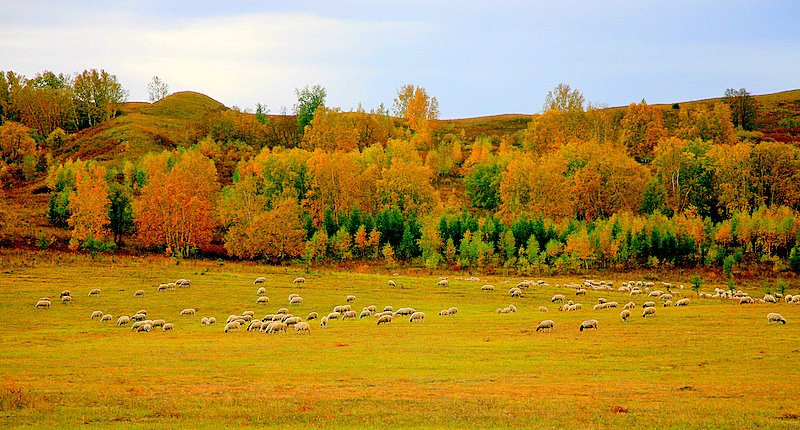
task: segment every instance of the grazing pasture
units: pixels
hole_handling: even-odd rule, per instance
[[[0,423],[1,427],[95,428],[344,427],[505,428],[796,428],[800,423],[800,304],[784,303],[739,305],[737,301],[695,297],[686,279],[669,279],[674,284],[687,284],[681,296],[691,298],[688,306],[663,307],[659,301],[655,315],[643,319],[641,304],[649,299],[615,291],[586,291],[585,296],[555,285],[582,280],[576,277],[545,278],[549,285],[524,287],[520,298],[507,293],[522,279],[494,276],[467,281],[451,273],[447,285],[439,285],[439,277],[318,271],[244,264],[145,258],[88,257],[40,253],[25,256],[7,252],[0,255]],[[304,320],[311,311],[326,316],[336,307],[349,304],[356,313],[373,304],[377,309],[410,307],[426,316],[413,324],[408,316],[396,315],[391,323],[377,325],[374,317],[330,320],[324,329],[318,320],[309,320],[309,333],[264,334],[256,330],[223,331],[227,318],[251,309],[258,320],[282,307]],[[173,325],[171,331],[134,332],[116,323],[120,316],[133,314],[146,309],[148,319]],[[583,305],[581,310],[559,312],[551,300],[556,293]],[[621,305],[633,301],[638,305],[627,323],[620,320]],[[599,298],[620,303],[620,308],[592,310]],[[190,285],[157,291],[160,284],[188,278]],[[770,311],[782,314],[787,324],[767,324]],[[597,319],[597,329],[579,331],[582,321]],[[553,331],[535,330],[542,320],[553,320]],[[270,302],[257,305],[259,287],[263,287]],[[112,315],[111,322],[91,318],[94,311]],[[58,295],[69,289],[74,300],[64,305]],[[34,307],[45,295],[53,301],[49,308]],[[201,318],[216,316],[216,325],[201,325]],[[302,295],[302,303],[289,305],[290,294]],[[87,296],[92,287],[102,289],[100,296]],[[618,282],[635,277],[620,275],[609,279]],[[179,315],[183,309],[196,309],[195,315]],[[517,312],[496,312],[513,304]],[[495,290],[481,291],[484,284],[496,285]],[[439,314],[455,306],[458,312]],[[752,297],[764,295],[753,288]]]

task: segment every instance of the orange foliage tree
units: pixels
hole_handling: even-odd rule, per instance
[[[75,250],[82,246],[91,248],[104,247],[106,242],[110,242],[110,227],[109,208],[111,203],[109,197],[109,188],[105,178],[106,171],[104,167],[91,163],[85,163],[75,169],[75,192],[69,195],[69,210],[71,215],[67,223],[72,230],[70,244],[70,249]]]
[[[181,152],[170,153],[166,152],[150,156],[143,161],[143,168],[147,176],[147,181],[134,205],[137,229],[137,238],[142,245],[150,247],[166,247],[167,253],[179,256],[188,256],[193,248],[205,249],[210,244],[215,223],[214,212],[219,190],[216,169],[213,162],[195,149]]]
[[[404,118],[408,127],[414,134],[414,142],[421,148],[426,148],[431,142],[431,132],[430,121],[437,120],[439,113],[438,102],[435,97],[430,97],[425,89],[411,84],[402,86],[398,91],[397,96],[394,100],[394,109],[397,116]]]
[[[627,148],[629,155],[638,161],[644,163],[650,162],[653,158],[654,149],[659,141],[667,135],[666,130],[663,124],[663,115],[661,109],[656,106],[649,106],[644,100],[639,104],[631,104],[627,110],[621,122],[622,130],[622,142]]]
[[[304,148],[312,151],[316,149],[327,151],[350,151],[359,148],[360,129],[356,127],[352,118],[343,113],[338,109],[330,109],[320,105],[317,109],[313,119],[305,129],[302,144]]]

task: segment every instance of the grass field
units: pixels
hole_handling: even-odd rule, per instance
[[[583,280],[575,277],[544,278],[553,287],[534,287],[513,299],[505,293],[521,279],[492,278],[473,283],[451,275],[449,287],[436,286],[436,277],[392,276],[399,286],[386,286],[391,274],[302,272],[297,269],[205,261],[184,261],[156,258],[87,257],[53,253],[19,253],[7,250],[0,253],[0,427],[67,428],[221,428],[239,427],[454,428],[795,428],[800,427],[800,332],[800,305],[739,305],[732,302],[695,298],[688,288],[681,292],[693,300],[688,308],[658,308],[656,317],[643,319],[639,307],[629,323],[619,320],[619,310],[591,311],[599,296],[624,303],[632,299],[626,293],[589,291],[579,312],[561,313],[549,300],[554,293],[575,294],[555,284]],[[325,330],[313,323],[310,334],[222,333],[226,316],[251,309],[258,317],[287,306],[289,293],[299,293],[306,301],[291,312],[304,317],[309,311],[328,312],[349,294],[356,294],[355,310],[370,304],[414,307],[427,315],[423,323],[411,324],[406,317],[378,327],[374,319],[332,321]],[[90,320],[91,311],[130,315],[145,308],[150,319],[162,318],[176,325],[173,332],[134,333],[128,328]],[[157,294],[156,285],[180,278],[192,279],[191,287]],[[266,276],[269,305],[256,305],[255,276]],[[765,314],[779,311],[790,323],[768,326]],[[552,334],[533,331],[542,318],[556,321]],[[599,330],[579,332],[579,322],[593,317],[599,321]],[[71,289],[74,302],[65,306],[57,299],[62,289]],[[55,299],[51,309],[33,308],[42,295]],[[460,308],[455,317],[438,317],[439,310],[453,306]],[[496,309],[513,303],[519,312],[499,315]],[[202,316],[216,316],[217,326],[200,326]],[[196,317],[179,317],[180,309],[197,307]],[[496,285],[495,292],[480,292],[484,282]],[[102,289],[101,297],[86,297],[94,286]],[[295,276],[306,276],[306,284],[291,284]],[[138,288],[146,291],[145,298],[132,297]],[[546,315],[537,311],[542,304],[551,310]],[[610,277],[619,284],[627,275]],[[688,280],[663,279],[678,284]]]

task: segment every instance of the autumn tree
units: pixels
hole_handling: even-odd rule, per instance
[[[109,229],[109,209],[110,205],[108,185],[105,178],[106,169],[94,163],[87,163],[75,170],[75,192],[69,195],[69,210],[71,214],[68,221],[68,226],[72,229],[70,244],[70,249],[76,250],[81,247],[89,248],[93,250],[104,250],[111,233]]]
[[[361,176],[362,169],[357,160],[357,153],[346,153],[340,152],[328,153],[317,150],[308,161],[308,190],[305,203],[309,209],[313,219],[317,224],[321,222],[325,209],[330,209],[335,219],[354,207],[359,207],[363,210],[371,210],[374,206],[368,204],[363,193],[365,178]]]
[[[294,107],[294,112],[297,118],[297,122],[301,135],[306,127],[311,123],[314,118],[318,108],[325,105],[325,101],[327,94],[325,88],[319,85],[315,85],[312,87],[306,87],[301,90],[296,88],[295,91],[297,98],[297,102]]]
[[[58,128],[73,130],[77,129],[77,119],[72,88],[72,81],[69,76],[61,74],[57,75],[48,71],[36,75],[33,79],[28,80],[25,86],[15,92],[12,101],[21,122],[35,130],[40,137],[45,137]]]
[[[36,154],[37,148],[36,142],[30,135],[30,128],[20,123],[8,121],[0,126],[0,161],[7,164],[21,164],[26,156],[32,156]]]
[[[158,101],[166,97],[169,93],[169,87],[167,83],[162,80],[157,76],[153,76],[153,77],[147,86],[148,90],[148,98],[151,103]]]
[[[770,206],[775,205],[784,205],[797,208],[800,203],[800,151],[794,146],[778,142],[764,142],[753,147],[751,154],[752,164],[752,181],[757,201],[757,206],[764,205]]]
[[[740,143],[730,146],[713,146],[709,151],[709,157],[713,158],[714,174],[716,180],[715,185],[718,194],[719,204],[725,218],[729,218],[736,212],[749,211],[755,208],[755,196],[753,192],[754,184],[751,159],[752,149],[751,145],[747,143]]]
[[[622,132],[622,142],[627,148],[629,155],[641,163],[646,163],[652,161],[654,148],[660,140],[666,136],[666,130],[663,125],[663,116],[661,110],[656,106],[649,106],[643,99],[640,104],[631,104],[628,108],[621,122]]]
[[[76,76],[73,82],[73,90],[78,120],[81,127],[90,127],[116,116],[119,105],[127,99],[127,92],[118,81],[116,76],[102,70],[85,70]]]
[[[411,84],[407,84],[400,88],[394,101],[394,111],[397,116],[406,119],[406,125],[413,133],[414,139],[418,147],[423,148],[427,148],[431,142],[431,134],[430,121],[438,119],[439,111],[438,100],[434,97],[429,96],[425,88],[416,86]]]
[[[214,213],[219,187],[217,180],[217,172],[213,162],[196,150],[188,150],[183,152],[171,153],[165,152],[147,157],[142,161],[147,177],[147,184],[142,188],[140,197],[134,201],[138,241],[143,245],[150,247],[164,247],[168,253],[183,257],[190,255],[194,248],[204,249],[211,241],[215,218]]]
[[[725,90],[723,101],[730,107],[732,120],[735,127],[740,127],[746,130],[753,130],[755,127],[755,121],[758,114],[758,104],[754,97],[744,88],[737,90],[730,88]]]
[[[653,164],[659,181],[666,193],[666,204],[671,210],[673,214],[679,214],[688,209],[692,208],[702,215],[717,218],[718,214],[717,192],[715,185],[713,159],[708,154],[710,144],[698,140],[689,142],[673,137],[662,140],[656,149]]]
[[[282,200],[272,209],[267,209],[256,201],[255,205],[248,201],[248,207],[236,216],[236,222],[231,224],[225,238],[225,248],[232,255],[242,258],[262,258],[275,262],[302,255],[305,245],[305,234],[300,217],[301,209],[294,198],[287,198]],[[242,192],[234,197],[229,194],[224,195],[223,200],[228,200],[224,204],[230,205],[248,198]]]
[[[563,112],[584,112],[585,98],[579,90],[573,89],[568,84],[561,82],[552,90],[548,91],[545,100],[542,112],[546,112],[552,110]]]
[[[701,139],[719,144],[726,144],[728,145],[736,143],[736,134],[731,119],[731,112],[727,104],[717,103],[711,108],[682,109],[678,116],[678,126],[675,133],[677,137],[687,140]]]
[[[317,110],[312,121],[306,128],[303,137],[302,146],[306,149],[311,151],[318,149],[325,151],[351,151],[359,148],[360,135],[360,131],[356,126],[353,119],[338,109],[329,109],[321,105]]]

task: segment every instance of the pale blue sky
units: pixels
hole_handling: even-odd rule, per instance
[[[191,90],[204,93],[227,105],[253,109],[256,103],[266,103],[274,112],[295,102],[294,88],[320,84],[328,90],[328,105],[350,110],[360,102],[368,109],[383,103],[390,106],[398,88],[407,83],[419,85],[438,98],[443,118],[540,112],[546,92],[562,81],[582,91],[588,101],[614,106],[640,101],[663,103],[721,96],[726,88],[745,88],[757,94],[800,88],[800,1],[379,1],[70,1],[0,0],[0,70],[11,70],[30,76],[43,70],[72,73],[88,68],[103,68],[117,76],[133,100],[147,100],[146,83],[156,74],[169,84],[171,91]]]

